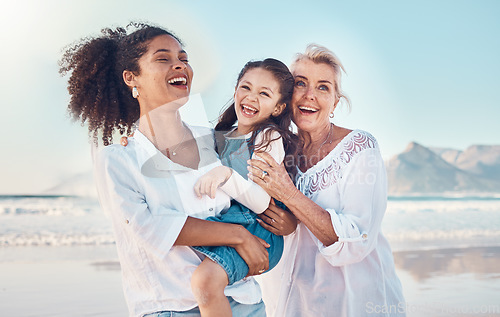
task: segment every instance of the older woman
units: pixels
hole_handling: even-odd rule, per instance
[[[406,314],[400,281],[396,275],[391,251],[388,243],[381,232],[381,223],[386,207],[386,172],[377,141],[370,133],[360,130],[351,130],[332,124],[330,120],[340,99],[347,99],[342,92],[340,82],[342,64],[332,52],[321,46],[310,45],[304,54],[299,54],[292,66],[295,84],[292,102],[293,116],[303,147],[298,159],[294,185],[284,168],[267,155],[261,155],[265,162],[251,159],[250,177],[273,197],[283,202],[298,220],[296,231],[285,237],[285,253],[278,267],[266,275],[262,276],[265,302],[270,316],[398,316]],[[292,231],[296,223],[292,216],[275,206],[270,206],[263,217],[263,226],[276,233],[287,234]]]
[[[71,95],[69,109],[75,117],[88,122],[90,131],[96,137],[101,133],[104,145],[111,143],[114,130],[129,131],[139,118],[134,136],[127,147],[116,145],[105,146],[95,158],[95,172],[100,202],[112,221],[121,266],[124,291],[131,316],[200,316],[199,311],[190,287],[190,278],[203,257],[188,246],[233,246],[249,266],[249,276],[268,268],[268,257],[264,241],[252,235],[240,225],[202,220],[216,215],[230,206],[230,197],[222,193],[214,199],[196,197],[193,188],[198,179],[213,168],[221,165],[214,148],[214,141],[211,129],[186,125],[181,119],[179,110],[186,102],[189,95],[193,74],[187,55],[178,38],[164,29],[147,25],[136,25],[139,29],[129,34],[124,28],[104,29],[100,37],[86,39],[66,51],[62,61],[61,73],[71,72],[68,89]],[[264,316],[265,312],[259,288],[252,277],[226,288],[232,310],[235,316]]]

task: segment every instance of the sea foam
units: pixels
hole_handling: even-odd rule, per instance
[[[389,241],[394,250],[405,250],[484,246],[500,246],[500,198],[483,197],[400,197],[389,199],[385,216],[382,225],[382,231]],[[43,246],[104,245],[115,243],[110,220],[105,216],[96,199],[76,197],[59,197],[55,196],[27,197],[0,196],[0,247]]]

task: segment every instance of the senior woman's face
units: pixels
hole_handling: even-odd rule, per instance
[[[299,129],[307,132],[316,130],[324,125],[329,125],[329,116],[336,106],[335,79],[335,74],[333,68],[326,64],[322,63],[315,63],[310,60],[306,59],[298,62],[293,67],[292,72],[295,79],[295,85],[292,100],[293,120]]]

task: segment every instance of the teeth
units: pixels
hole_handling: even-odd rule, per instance
[[[186,78],[180,77],[176,78],[174,78],[169,80],[168,82],[169,84],[173,84],[179,82],[183,83],[181,84],[186,84],[187,82]]]
[[[303,106],[299,106],[300,111],[301,110],[304,110],[316,112],[318,111],[318,109],[310,108],[312,107]]]
[[[242,107],[253,112],[257,112],[259,110],[252,107],[246,105],[242,105]]]

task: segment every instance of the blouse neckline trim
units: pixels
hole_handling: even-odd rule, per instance
[[[324,164],[333,154],[341,150],[341,148],[344,148],[345,143],[350,139],[351,139],[354,134],[362,131],[358,129],[353,129],[353,130],[343,137],[341,141],[324,157],[314,165],[310,167],[310,168],[303,172],[302,172],[298,166],[296,168],[298,172],[297,177],[301,177],[314,171]]]

